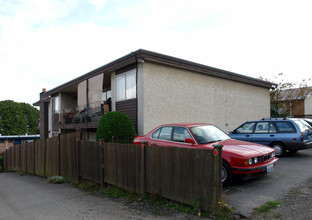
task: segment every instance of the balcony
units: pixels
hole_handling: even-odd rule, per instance
[[[70,108],[64,109],[62,109],[61,113],[56,113],[52,114],[52,116],[53,128],[58,129],[70,129],[93,128],[97,128],[100,118],[106,113],[110,111],[110,104],[101,102],[95,102],[97,103],[92,103],[87,106],[78,106]]]

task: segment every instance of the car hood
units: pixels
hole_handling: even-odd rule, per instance
[[[242,141],[234,139],[230,139],[228,140],[224,140],[217,143],[223,145],[223,152],[226,153],[228,152],[233,154],[248,156],[255,156],[259,155],[268,154],[274,151],[272,148],[262,145],[244,141]]]

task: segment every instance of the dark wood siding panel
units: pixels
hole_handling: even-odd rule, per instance
[[[130,99],[132,100],[128,100],[117,102],[116,103],[116,111],[122,112],[127,115],[129,116],[129,117],[132,121],[137,132],[137,99]]]
[[[115,71],[115,75],[118,75],[131,70],[136,69],[136,63],[132,64],[123,68],[119,69]]]

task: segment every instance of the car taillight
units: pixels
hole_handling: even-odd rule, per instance
[[[301,131],[301,141],[303,141],[303,133]]]

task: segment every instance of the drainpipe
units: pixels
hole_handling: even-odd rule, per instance
[[[88,102],[89,98],[88,100],[89,92],[89,81],[87,78],[86,83],[86,93],[87,91],[86,98],[86,105],[89,110],[89,100]]]

